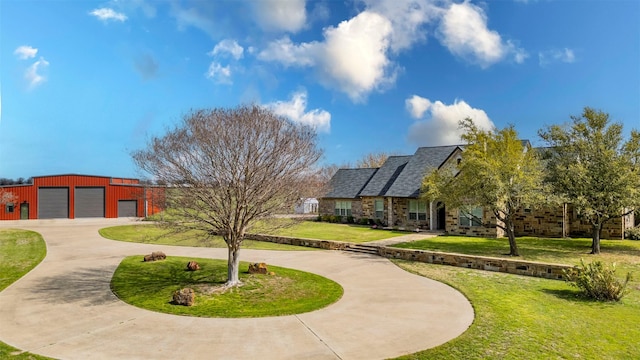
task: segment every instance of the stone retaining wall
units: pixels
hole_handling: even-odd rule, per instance
[[[551,264],[511,259],[477,256],[461,254],[421,250],[405,249],[382,246],[377,246],[378,255],[386,258],[413,261],[482,270],[536,277],[559,280],[563,280],[563,270],[572,268],[572,266],[559,264]],[[309,239],[255,234],[248,234],[247,239],[291,245],[302,246],[330,250],[344,250],[350,247],[354,243],[326,240]]]
[[[351,243],[337,241],[325,240],[310,239],[289,237],[257,234],[247,234],[246,239],[290,245],[316,248],[328,250],[344,250]]]
[[[452,253],[394,248],[390,247],[379,247],[378,251],[381,256],[392,259],[398,259],[453,266],[467,268],[529,276],[559,280],[564,280],[563,270],[573,268],[568,265],[542,263],[501,258],[486,257]]]

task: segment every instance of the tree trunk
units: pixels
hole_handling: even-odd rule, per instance
[[[228,287],[236,286],[240,284],[239,275],[240,246],[235,244],[228,244],[228,279],[225,285]]]
[[[591,254],[600,254],[600,236],[602,225],[603,224],[597,223],[599,224],[592,225],[592,249]]]
[[[512,256],[520,256],[519,253],[517,245],[515,239],[515,235],[513,221],[510,219],[508,219],[505,224],[506,231],[509,241],[510,251],[509,255]]]

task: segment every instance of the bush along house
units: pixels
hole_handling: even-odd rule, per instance
[[[439,231],[454,235],[497,237],[504,236],[503,231],[495,226],[496,220],[491,212],[480,207],[473,210],[473,215],[482,219],[484,226],[456,209],[448,208],[445,203],[438,201],[426,201],[419,196],[424,176],[431,171],[455,166],[463,159],[464,145],[419,147],[413,155],[401,156],[390,156],[380,168],[339,169],[330,181],[328,192],[319,201],[319,216],[324,221],[352,222],[364,224],[378,224],[385,227],[409,230]],[[567,237],[591,237],[590,226],[579,218],[575,209],[571,203],[536,210],[520,208],[515,224],[516,236]],[[615,239],[623,238],[625,230],[634,226],[633,213],[625,217],[614,219],[605,224],[602,231],[602,238]]]

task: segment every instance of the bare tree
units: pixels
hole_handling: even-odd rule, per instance
[[[138,167],[159,181],[166,182],[170,188],[167,193],[167,204],[174,216],[166,217],[172,226],[202,229],[222,236],[228,247],[228,275],[226,287],[239,285],[239,257],[241,244],[251,226],[296,201],[304,188],[304,178],[321,156],[322,152],[317,146],[317,135],[311,127],[293,123],[265,108],[255,105],[245,105],[230,109],[197,110],[186,115],[181,123],[161,137],[152,138],[145,149],[133,152],[133,158]]]
[[[18,201],[18,197],[12,192],[10,192],[4,189],[0,188],[0,205],[4,205],[13,203],[14,204]]]
[[[393,153],[381,152],[376,153],[372,152],[363,156],[361,159],[356,162],[356,168],[379,168],[384,164],[388,157],[394,155]]]

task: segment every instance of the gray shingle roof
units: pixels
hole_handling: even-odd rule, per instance
[[[427,172],[440,166],[459,145],[452,146],[424,147],[418,148],[416,152],[410,159],[384,196],[395,197],[402,197],[413,198],[418,197],[421,187],[422,181]]]
[[[346,198],[353,199],[358,197],[361,191],[367,184],[378,169],[376,168],[359,168],[357,169],[339,169],[331,179],[329,192],[325,196],[325,198]]]
[[[381,168],[377,171],[363,190],[361,191],[360,196],[384,196],[387,191],[402,171],[411,158],[410,154],[409,156],[389,156]]]

